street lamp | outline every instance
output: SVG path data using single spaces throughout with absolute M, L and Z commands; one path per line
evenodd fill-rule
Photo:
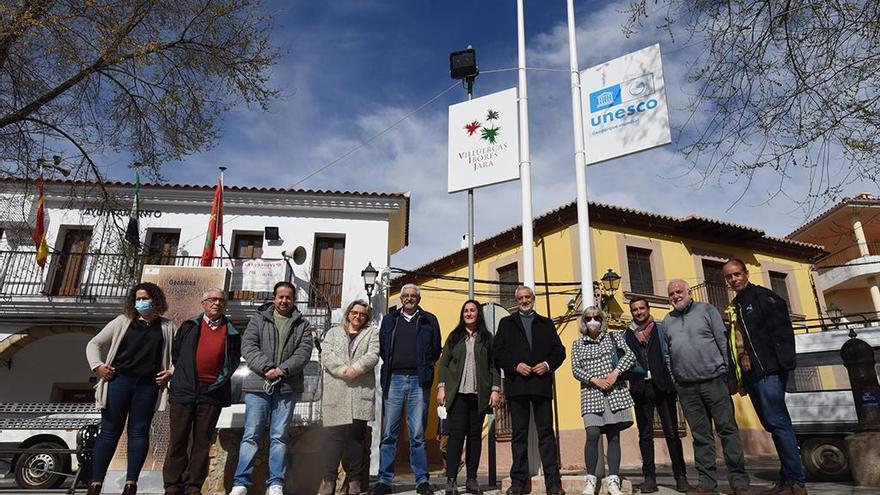
M 372 299 L 373 290 L 374 290 L 379 272 L 372 265 L 369 261 L 367 267 L 360 273 L 364 280 L 364 286 L 366 291 L 368 295 L 368 300 Z
M 617 273 L 612 271 L 612 269 L 608 269 L 608 270 L 601 279 L 602 288 L 610 295 L 612 295 L 619 289 L 621 278 Z
M 607 312 L 610 300 L 613 298 L 613 294 L 619 289 L 621 278 L 622 277 L 611 269 L 607 271 L 600 280 L 601 284 L 594 283 L 595 285 L 599 285 L 600 290 L 601 304 L 602 308 Z

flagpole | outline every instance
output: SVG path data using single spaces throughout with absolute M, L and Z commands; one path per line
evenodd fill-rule
M 524 13 L 523 0 L 517 0 L 518 70 L 519 74 L 518 85 L 519 130 L 520 150 L 519 154 L 520 162 L 520 176 L 522 200 L 522 227 L 523 285 L 533 288 L 535 283 L 534 270 L 534 253 L 531 178 L 530 170 L 531 166 L 530 157 L 528 123 L 528 103 L 526 79 L 526 59 L 524 25 Z
M 218 220 L 221 222 L 219 226 L 221 232 L 220 239 L 220 251 L 219 256 L 222 267 L 222 262 L 223 254 L 226 250 L 224 243 L 223 235 L 222 230 L 222 214 Z M 224 184 L 224 173 L 227 167 L 223 166 L 219 166 L 220 174 L 220 181 L 221 199 L 223 194 Z M 227 259 L 232 259 L 228 252 L 227 253 Z M 222 198 L 221 202 L 220 208 L 222 208 Z
M 571 91 L 575 153 L 576 178 L 579 256 L 582 300 L 582 308 L 594 304 L 591 250 L 589 235 L 589 215 L 587 190 L 585 138 L 583 129 L 582 90 L 577 58 L 576 31 L 573 0 L 567 0 L 567 13 L 569 44 L 569 51 L 571 78 Z

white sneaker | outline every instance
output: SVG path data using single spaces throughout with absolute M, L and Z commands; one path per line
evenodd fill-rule
M 270 486 L 269 486 L 266 492 L 266 495 L 284 495 L 283 488 L 283 486 L 279 484 L 274 484 Z
M 247 495 L 247 487 L 243 486 L 234 486 L 230 492 L 229 491 L 229 495 Z
M 597 482 L 597 477 L 592 475 L 586 475 L 586 481 L 584 487 L 582 491 L 582 495 L 595 495 Z
M 606 477 L 607 491 L 609 495 L 622 495 L 621 486 L 621 482 L 619 476 L 615 475 L 610 475 Z

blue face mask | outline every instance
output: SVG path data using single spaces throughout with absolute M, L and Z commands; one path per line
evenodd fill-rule
M 136 300 L 134 306 L 138 313 L 142 315 L 148 314 L 153 308 L 153 303 L 151 299 L 146 299 L 144 300 Z

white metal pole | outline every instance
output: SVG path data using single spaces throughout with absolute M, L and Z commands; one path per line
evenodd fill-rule
M 593 283 L 591 256 L 591 248 L 589 232 L 589 221 L 586 174 L 586 154 L 584 136 L 584 127 L 582 105 L 582 96 L 577 57 L 576 32 L 573 0 L 567 0 L 567 8 L 571 81 L 571 92 L 575 154 L 578 226 L 578 232 L 582 302 L 582 308 L 593 304 Z
M 528 108 L 524 22 L 524 13 L 523 0 L 517 0 L 518 69 L 519 78 L 518 85 L 519 139 L 520 151 L 520 178 L 522 194 L 522 243 L 523 265 L 523 285 L 535 288 L 534 262 L 533 220 L 531 195 L 530 158 L 528 124 Z
M 475 299 L 475 269 L 474 246 L 474 188 L 467 189 L 468 205 L 468 299 Z M 468 90 L 468 101 L 472 100 L 473 95 L 470 84 Z
M 224 235 L 222 223 L 223 222 L 222 213 L 218 220 L 220 223 L 219 227 L 221 232 L 220 241 L 220 265 L 222 266 L 223 253 L 226 249 L 224 243 Z M 220 181 L 221 195 L 223 194 L 224 184 L 224 174 L 227 167 L 223 166 L 219 167 L 220 173 Z M 222 210 L 222 201 L 220 206 Z M 216 242 L 216 238 L 214 241 Z

